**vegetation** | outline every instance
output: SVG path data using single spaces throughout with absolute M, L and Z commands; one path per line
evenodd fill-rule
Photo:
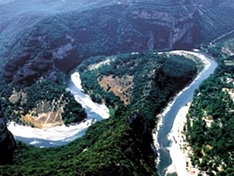
M 81 73 L 82 81 L 87 92 L 96 96 L 97 93 L 101 101 L 108 102 L 109 107 L 114 111 L 109 119 L 98 122 L 91 126 L 83 137 L 74 141 L 66 146 L 56 148 L 42 149 L 25 145 L 19 142 L 12 165 L 0 166 L 1 175 L 31 175 L 109 175 L 152 175 L 157 175 L 155 165 L 156 153 L 152 143 L 153 141 L 151 131 L 154 126 L 156 113 L 160 112 L 169 100 L 196 75 L 198 68 L 194 62 L 181 56 L 169 56 L 150 53 L 142 53 L 137 55 L 127 54 L 112 56 L 109 64 L 104 64 L 94 69 L 90 69 L 95 63 L 99 63 L 105 61 L 106 57 L 93 58 L 84 62 L 78 68 Z M 101 78 L 110 75 L 124 79 L 128 77 L 128 73 L 132 75 L 134 84 L 131 88 L 130 100 L 129 104 L 125 104 L 113 93 L 101 87 L 99 83 Z
M 157 49 L 164 50 L 175 48 L 190 48 L 201 43 L 207 43 L 219 36 L 232 30 L 234 23 L 232 19 L 233 13 L 233 0 L 223 0 L 209 1 L 197 0 L 179 2 L 172 0 L 150 2 L 124 3 L 110 3 L 106 5 L 80 6 L 74 11 L 49 16 L 27 30 L 23 37 L 16 40 L 21 42 L 7 45 L 5 54 L 6 60 L 11 59 L 5 66 L 4 80 L 8 79 L 9 85 L 0 82 L 3 108 L 6 117 L 19 123 L 25 123 L 20 120 L 21 115 L 29 114 L 34 109 L 34 116 L 39 112 L 35 110 L 42 102 L 48 105 L 48 109 L 58 109 L 63 107 L 63 120 L 66 124 L 80 121 L 86 117 L 83 109 L 74 99 L 69 92 L 65 92 L 65 84 L 64 74 L 59 73 L 57 83 L 43 76 L 55 68 L 67 72 L 82 61 L 90 56 L 105 54 L 112 54 L 117 52 L 151 50 Z M 20 143 L 16 152 L 13 165 L 0 167 L 1 175 L 114 175 L 113 173 L 120 175 L 155 175 L 155 155 L 150 145 L 152 141 L 150 131 L 155 124 L 155 117 L 170 100 L 173 96 L 191 81 L 199 70 L 193 61 L 185 59 L 181 56 L 173 56 L 159 55 L 151 53 L 139 53 L 141 54 L 117 55 L 110 59 L 110 64 L 103 64 L 96 69 L 90 69 L 90 65 L 104 61 L 107 57 L 97 57 L 82 63 L 79 67 L 84 88 L 94 101 L 106 103 L 111 111 L 111 118 L 95 124 L 89 129 L 84 137 L 73 142 L 67 146 L 50 149 L 42 149 L 26 146 Z M 187 139 L 194 150 L 193 163 L 210 174 L 227 175 L 233 173 L 233 144 L 232 139 L 233 121 L 231 117 L 233 113 L 233 102 L 230 98 L 230 93 L 233 89 L 233 85 L 229 82 L 233 77 L 233 58 L 223 56 L 217 48 L 208 48 L 219 60 L 219 66 L 215 74 L 202 84 L 192 105 L 186 129 Z M 16 101 L 9 100 L 14 91 L 21 94 L 20 98 Z M 27 87 L 22 88 L 11 83 L 27 83 L 28 78 L 32 79 Z M 115 90 L 112 83 L 116 83 L 120 89 Z M 103 86 L 105 82 L 111 83 L 107 87 Z M 25 74 L 27 70 L 32 72 Z
M 161 109 L 166 106 L 167 102 L 180 90 L 189 82 L 192 80 L 198 71 L 196 64 L 191 60 L 181 56 L 172 55 L 168 57 L 167 55 L 160 55 L 153 53 L 141 53 L 139 54 L 121 54 L 114 57 L 99 57 L 84 61 L 78 68 L 80 72 L 84 90 L 91 95 L 92 98 L 98 102 L 103 100 L 110 108 L 114 109 L 123 106 L 120 96 L 116 96 L 117 93 L 111 89 L 111 86 L 106 89 L 103 88 L 101 83 L 103 79 L 111 76 L 113 79 L 112 79 L 104 83 L 111 85 L 111 82 L 115 79 L 119 81 L 115 85 L 121 93 L 126 95 L 129 102 L 124 104 L 132 111 L 136 111 L 147 119 L 154 121 L 156 114 L 160 113 Z M 127 84 L 128 90 L 121 92 Z M 132 78 L 133 85 L 131 81 L 127 81 L 128 77 Z M 95 67 L 95 63 L 102 65 L 96 68 Z M 108 60 L 107 64 L 99 64 L 101 63 L 105 63 L 105 60 Z
M 3 98 L 2 101 L 2 105 L 4 110 L 4 114 L 10 121 L 12 120 L 20 124 L 27 124 L 26 120 L 25 122 L 20 116 L 28 114 L 32 111 L 35 112 L 31 115 L 35 116 L 39 113 L 45 113 L 49 112 L 56 111 L 61 107 L 64 111 L 62 115 L 64 123 L 66 124 L 79 122 L 83 120 L 87 116 L 84 109 L 81 106 L 74 98 L 70 92 L 65 91 L 66 86 L 65 83 L 65 76 L 62 72 L 58 72 L 56 81 L 53 81 L 47 78 L 42 78 L 35 83 L 27 87 L 22 87 L 18 85 L 14 85 L 14 92 L 11 84 L 7 85 L 3 83 L 1 85 L 1 94 Z M 16 97 L 14 100 L 10 100 L 10 98 L 14 93 Z
M 79 6 L 76 10 L 69 12 L 53 15 L 43 19 L 39 22 L 31 27 L 27 31 L 19 40 L 20 41 L 9 46 L 5 55 L 7 59 L 17 58 L 21 55 L 27 55 L 26 60 L 33 60 L 34 63 L 42 57 L 40 54 L 51 50 L 54 56 L 49 58 L 55 63 L 55 67 L 67 72 L 83 60 L 91 56 L 96 56 L 101 54 L 110 55 L 119 52 L 155 50 L 166 50 L 174 48 L 194 48 L 194 46 L 202 44 L 207 44 L 212 40 L 232 30 L 233 22 L 232 18 L 234 5 L 231 0 L 211 1 L 205 1 L 197 0 L 189 1 L 157 0 L 155 1 L 138 1 L 132 4 L 128 3 L 119 5 L 114 3 L 104 5 L 86 6 L 87 4 Z M 72 47 L 59 55 L 58 51 L 67 46 Z M 149 13 L 144 17 L 140 17 L 142 12 Z M 152 45 L 148 42 L 151 37 L 153 40 Z M 150 14 L 155 14 L 154 18 L 150 18 Z M 65 61 L 56 58 L 62 57 Z M 161 19 L 161 15 L 167 17 Z M 16 69 L 21 71 L 21 68 Z
M 27 146 L 21 143 L 18 143 L 18 149 L 16 152 L 13 165 L 9 166 L 10 165 L 0 167 L 1 173 L 3 175 L 18 175 L 19 173 L 22 175 L 73 175 L 104 175 L 108 176 L 117 174 L 118 175 L 156 175 L 154 163 L 155 155 L 148 142 L 146 137 L 150 134 L 150 130 L 137 128 L 137 125 L 142 126 L 143 124 L 136 124 L 132 127 L 128 124 L 125 116 L 130 112 L 124 111 L 124 113 L 118 112 L 116 114 L 118 118 L 111 118 L 108 120 L 104 120 L 95 124 L 90 127 L 83 138 L 78 139 L 66 146 L 57 148 L 43 149 Z
M 232 56 L 229 56 L 221 52 L 221 45 L 215 48 L 213 47 L 208 49 L 210 53 L 218 59 L 218 66 L 214 74 L 201 84 L 199 88 L 196 92 L 195 98 L 193 100 L 187 117 L 186 134 L 186 138 L 193 150 L 193 154 L 191 156 L 191 160 L 193 164 L 209 175 L 231 175 L 234 173 L 233 166 L 234 162 L 233 157 L 234 138 L 233 131 L 234 121 L 233 117 L 234 113 L 234 86 L 233 82 L 234 76 L 234 60 Z

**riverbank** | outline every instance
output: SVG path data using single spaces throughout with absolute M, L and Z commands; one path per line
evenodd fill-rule
M 172 164 L 167 168 L 166 174 L 170 173 L 174 173 L 176 172 L 178 176 L 193 176 L 198 174 L 199 170 L 193 167 L 192 166 L 189 156 L 189 152 L 190 154 L 192 152 L 190 147 L 188 147 L 188 143 L 185 141 L 185 137 L 183 133 L 184 126 L 186 125 L 186 116 L 188 113 L 191 102 L 190 102 L 186 104 L 188 105 L 182 107 L 179 111 L 174 120 L 174 122 L 171 130 L 169 134 L 168 135 L 168 140 L 170 140 L 171 141 L 170 146 L 168 149 L 172 160 Z M 207 61 L 205 56 L 201 54 L 192 52 L 177 51 L 173 51 L 172 53 L 187 56 L 185 55 L 191 54 L 195 56 L 200 58 L 204 65 L 204 68 L 202 72 L 207 69 L 210 65 L 211 64 Z M 194 81 L 200 77 L 202 73 L 200 73 Z
M 89 96 L 83 93 L 83 89 L 82 89 L 80 77 L 78 72 L 76 72 L 71 75 L 71 83 L 73 83 L 69 85 L 67 90 L 71 92 L 74 96 L 77 101 L 82 104 L 86 111 L 88 118 L 82 122 L 78 124 L 67 126 L 63 125 L 46 129 L 40 129 L 28 127 L 23 126 L 14 124 L 15 123 L 10 123 L 9 127 L 8 127 L 11 132 L 12 130 L 13 135 L 25 138 L 33 139 L 29 143 L 34 144 L 33 140 L 35 138 L 36 141 L 41 139 L 53 141 L 68 140 L 66 139 L 70 138 L 74 139 L 83 135 L 85 130 L 93 123 L 109 117 L 109 113 L 108 108 L 104 105 L 97 104 L 93 102 Z M 209 63 L 203 55 L 198 53 L 193 52 L 181 51 L 172 51 L 172 53 L 183 54 L 189 53 L 201 57 L 199 58 L 205 62 L 205 67 L 209 67 Z M 162 117 L 165 116 L 168 111 L 170 111 L 171 107 L 174 103 L 176 99 L 169 104 L 161 115 Z M 157 143 L 157 131 L 154 135 L 155 146 L 160 147 Z M 162 118 L 159 118 L 158 130 L 162 124 Z M 182 91 L 177 95 L 177 97 L 181 95 L 185 90 L 189 88 L 189 86 Z M 199 77 L 200 73 L 195 80 Z
M 183 127 L 185 126 L 186 120 L 186 115 L 188 112 L 190 105 L 189 103 L 189 105 L 182 107 L 179 111 L 175 118 L 171 131 L 168 135 L 168 140 L 170 140 L 170 146 L 168 149 L 170 154 L 171 160 L 172 158 L 172 163 L 167 169 L 166 175 L 170 173 L 177 173 L 177 175 L 186 176 L 188 175 L 188 173 L 186 169 L 186 163 L 189 160 L 186 154 L 185 150 L 183 150 L 184 145 Z
M 194 175 L 199 171 L 189 166 L 191 166 L 188 154 L 189 149 L 184 147 L 185 144 L 183 138 L 183 127 L 186 122 L 186 115 L 189 109 L 188 101 L 189 103 L 192 99 L 192 95 L 195 89 L 194 87 L 198 87 L 200 85 L 196 83 L 201 81 L 199 79 L 205 79 L 209 75 L 204 76 L 207 70 L 211 68 L 211 61 L 207 59 L 205 55 L 200 54 L 196 52 L 178 50 L 174 51 L 168 52 L 179 55 L 183 55 L 186 57 L 193 56 L 197 57 L 204 63 L 204 68 L 189 86 L 185 88 L 180 92 L 177 95 L 172 102 L 168 104 L 168 105 L 164 110 L 158 117 L 159 118 L 156 132 L 154 132 L 153 136 L 155 145 L 159 150 L 158 154 L 159 156 L 157 161 L 157 165 L 160 166 L 160 174 L 164 173 L 163 175 L 167 173 L 174 173 L 176 172 L 178 176 Z M 169 151 L 169 155 L 172 161 L 171 165 L 164 168 L 161 163 L 163 160 L 163 164 L 165 167 L 165 160 L 169 160 L 164 158 L 165 156 L 165 151 L 161 157 L 161 153 L 165 150 Z M 163 142 L 163 144 L 159 143 L 159 138 L 162 142 L 162 134 L 158 135 L 160 131 L 164 131 L 164 135 L 168 136 L 168 141 L 169 139 L 170 146 L 169 146 Z M 172 127 L 170 128 L 166 127 L 169 133 L 165 133 L 164 125 L 170 123 L 169 118 L 172 123 Z M 178 104 L 178 102 L 184 102 L 184 104 L 179 107 L 178 111 L 176 111 L 175 104 Z M 185 96 L 184 97 L 185 92 L 189 92 L 190 88 L 192 90 L 188 97 Z M 170 112 L 172 107 L 173 113 Z M 182 98 L 186 99 L 188 99 L 187 101 Z M 186 106 L 183 105 L 187 104 Z
M 87 120 L 84 122 L 82 122 L 78 124 L 66 126 L 64 125 L 48 128 L 38 129 L 40 128 L 34 128 L 27 126 L 19 125 L 14 122 L 10 122 L 8 126 L 8 128 L 12 133 L 13 135 L 17 137 L 18 136 L 25 138 L 34 138 L 35 140 L 36 141 L 40 139 L 54 141 L 63 140 L 67 138 L 69 138 L 81 132 L 86 129 L 91 125 L 92 121 L 91 120 Z
M 91 100 L 90 96 L 83 93 L 83 89 L 82 89 L 80 77 L 78 72 L 74 72 L 71 76 L 71 82 L 68 86 L 67 91 L 70 91 L 75 98 L 82 106 L 85 110 L 87 114 L 87 118 L 85 119 L 81 122 L 77 124 L 67 125 L 69 126 L 63 125 L 57 126 L 49 128 L 45 128 L 41 129 L 37 128 L 33 128 L 29 126 L 25 126 L 16 124 L 15 122 L 11 122 L 8 124 L 8 128 L 16 138 L 16 140 L 19 136 L 21 140 L 23 138 L 31 139 L 29 143 L 33 145 L 39 143 L 41 139 L 42 140 L 55 141 L 63 141 L 72 138 L 73 141 L 75 138 L 83 136 L 85 132 L 88 128 L 90 126 L 94 123 L 101 120 L 109 118 L 109 111 L 107 107 L 103 104 L 99 104 L 95 103 Z M 44 147 L 46 146 L 42 146 L 40 147 Z
M 187 105 L 181 108 L 175 118 L 171 131 L 168 135 L 168 138 L 171 142 L 170 146 L 168 149 L 172 160 L 172 164 L 167 168 L 166 175 L 170 173 L 177 173 L 178 176 L 194 176 L 198 174 L 199 170 L 193 167 L 192 166 L 189 156 L 189 152 L 190 154 L 192 152 L 190 147 L 188 147 L 188 143 L 185 141 L 185 137 L 183 133 L 183 130 L 186 123 L 186 116 L 189 110 L 190 105 L 190 101 Z

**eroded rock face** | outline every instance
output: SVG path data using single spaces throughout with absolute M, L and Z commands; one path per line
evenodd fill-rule
M 137 7 L 129 12 L 129 16 L 132 21 L 137 25 L 137 28 L 143 28 L 147 29 L 148 36 L 147 45 L 146 49 L 151 50 L 162 50 L 184 48 L 192 48 L 196 44 L 200 42 L 200 27 L 196 20 L 196 10 L 192 11 L 186 15 L 176 16 L 167 12 L 161 11 L 154 9 L 148 9 L 144 7 Z
M 23 84 L 32 83 L 42 76 L 49 73 L 53 69 L 58 69 L 64 72 L 68 72 L 79 64 L 84 59 L 92 56 L 105 54 L 106 55 L 114 54 L 118 52 L 141 51 L 162 50 L 166 50 L 182 48 L 190 48 L 200 42 L 200 30 L 199 23 L 195 20 L 196 12 L 195 10 L 180 16 L 175 16 L 169 12 L 161 11 L 150 6 L 135 4 L 116 4 L 114 5 L 108 5 L 104 7 L 83 11 L 75 11 L 58 16 L 49 17 L 41 21 L 32 27 L 27 36 L 20 43 L 20 47 L 14 48 L 15 53 L 9 56 L 10 59 L 4 68 L 3 77 L 6 82 L 13 82 L 17 84 Z
M 7 129 L 6 120 L 4 117 L 0 117 L 0 165 L 6 164 L 10 164 L 12 162 L 13 156 L 13 152 L 16 147 L 16 143 L 14 138 L 11 132 Z

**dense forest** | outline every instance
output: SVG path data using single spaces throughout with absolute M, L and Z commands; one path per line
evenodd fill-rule
M 69 175 L 73 176 L 76 175 L 107 175 L 105 176 L 114 175 L 156 175 L 154 163 L 155 154 L 148 143 L 150 139 L 150 131 L 146 128 L 142 128 L 142 125 L 147 123 L 141 120 L 131 125 L 127 123 L 126 114 L 130 114 L 127 110 L 122 113 L 120 112 L 116 114 L 119 118 L 112 118 L 108 120 L 104 120 L 95 124 L 90 127 L 83 138 L 78 139 L 66 146 L 55 148 L 43 149 L 27 146 L 21 143 L 18 143 L 18 149 L 15 154 L 13 165 L 0 166 L 1 174 L 4 175 L 18 175 L 19 173 L 22 175 Z
M 65 146 L 54 148 L 43 149 L 25 145 L 18 141 L 18 147 L 15 153 L 12 165 L 0 166 L 1 174 L 4 175 L 37 175 L 116 175 L 157 175 L 155 164 L 155 160 L 157 156 L 156 150 L 153 145 L 153 141 L 151 132 L 156 120 L 156 116 L 173 96 L 190 82 L 196 75 L 201 65 L 192 60 L 186 58 L 182 56 L 168 55 L 160 55 L 153 53 L 142 53 L 138 54 L 122 54 L 117 56 L 92 58 L 81 64 L 78 69 L 81 73 L 82 81 L 86 91 L 95 97 L 94 99 L 100 102 L 106 102 L 112 112 L 110 118 L 96 123 L 89 128 L 83 137 L 76 140 Z M 111 81 L 108 89 L 102 88 L 101 79 L 113 74 L 122 86 L 120 78 L 125 79 L 131 78 L 130 90 L 126 90 L 129 101 L 124 101 L 112 92 Z M 104 62 L 109 58 L 108 64 L 102 64 L 98 68 L 96 65 Z M 97 90 L 101 92 L 96 95 Z
M 187 59 L 183 56 L 149 53 L 142 53 L 136 54 L 121 54 L 111 57 L 96 57 L 85 61 L 77 68 L 81 75 L 82 83 L 85 91 L 90 94 L 94 101 L 100 102 L 104 101 L 110 109 L 114 110 L 120 106 L 124 105 L 132 111 L 136 111 L 147 119 L 155 121 L 154 120 L 155 115 L 159 113 L 162 109 L 173 96 L 194 78 L 199 69 L 197 66 L 201 67 L 201 63 L 194 58 L 194 60 Z M 114 86 L 118 90 L 113 89 Z M 95 64 L 99 66 L 95 67 Z M 106 83 L 108 87 L 105 87 Z
M 216 58 L 218 62 L 218 66 L 214 74 L 201 84 L 192 102 L 187 119 L 187 123 L 185 131 L 186 138 L 193 150 L 193 154 L 191 154 L 191 160 L 193 165 L 198 167 L 200 170 L 205 172 L 209 175 L 233 175 L 234 171 L 233 167 L 234 163 L 233 157 L 234 137 L 233 133 L 234 121 L 233 117 L 234 113 L 234 86 L 233 82 L 234 76 L 234 57 L 221 51 L 224 49 L 223 44 L 218 44 L 220 45 L 210 47 L 206 50 Z
M 113 56 L 99 56 L 135 51 L 166 51 L 174 49 L 184 49 L 201 48 L 209 44 L 208 52 L 218 59 L 219 65 L 214 75 L 204 82 L 196 92 L 196 97 L 192 103 L 185 132 L 188 141 L 194 152 L 191 156 L 192 163 L 209 175 L 233 175 L 233 118 L 233 70 L 234 62 L 231 50 L 225 49 L 229 54 L 222 54 L 224 49 L 222 45 L 213 47 L 216 42 L 234 35 L 234 27 L 234 0 L 146 0 L 129 1 L 101 0 L 86 0 L 52 1 L 42 0 L 18 1 L 2 0 L 0 8 L 1 13 L 0 30 L 0 84 L 1 104 L 4 116 L 9 120 L 20 124 L 43 128 L 42 124 L 47 121 L 48 114 L 59 114 L 55 125 L 78 123 L 87 117 L 85 111 L 66 88 L 66 74 L 79 65 L 76 69 L 81 75 L 82 82 L 85 92 L 90 95 L 93 101 L 106 104 L 110 111 L 110 118 L 96 123 L 88 129 L 85 135 L 66 146 L 56 148 L 44 149 L 28 146 L 19 142 L 11 165 L 0 166 L 0 175 L 121 175 L 157 175 L 155 165 L 156 154 L 152 142 L 151 131 L 157 122 L 157 115 L 178 92 L 191 82 L 202 67 L 196 59 L 190 60 L 185 57 L 167 54 L 145 53 L 120 54 Z

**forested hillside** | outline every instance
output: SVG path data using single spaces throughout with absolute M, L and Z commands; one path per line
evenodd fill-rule
M 233 128 L 233 72 L 233 45 L 205 48 L 209 43 L 213 46 L 215 42 L 226 39 L 234 35 L 234 0 L 139 0 L 135 1 L 119 0 L 81 0 L 52 1 L 44 0 L 22 0 L 7 2 L 0 6 L 0 89 L 2 108 L 5 117 L 20 124 L 24 124 L 40 128 L 73 123 L 78 123 L 87 117 L 85 111 L 66 90 L 66 77 L 74 69 L 81 74 L 82 84 L 86 93 L 90 95 L 93 101 L 106 104 L 110 110 L 110 119 L 99 122 L 90 127 L 83 138 L 77 140 L 66 146 L 50 149 L 42 149 L 26 146 L 18 142 L 18 147 L 14 157 L 12 165 L 0 166 L 1 175 L 58 175 L 134 175 L 156 175 L 155 161 L 156 156 L 152 141 L 151 131 L 157 121 L 156 116 L 178 92 L 191 82 L 202 66 L 197 60 L 190 60 L 183 57 L 167 54 L 156 54 L 156 51 L 166 51 L 174 49 L 183 49 L 204 48 L 214 55 L 219 62 L 219 66 L 214 75 L 201 85 L 192 104 L 185 131 L 187 139 L 194 151 L 191 162 L 210 175 L 228 175 L 233 173 L 233 136 L 231 132 Z M 51 114 L 56 123 L 50 123 Z M 132 51 L 132 54 L 118 54 Z
M 78 71 L 80 72 L 83 86 L 85 91 L 90 94 L 94 101 L 103 102 L 113 110 L 117 109 L 123 105 L 127 107 L 132 111 L 136 111 L 147 119 L 151 120 L 155 118 L 155 115 L 161 111 L 162 107 L 165 107 L 168 101 L 189 82 L 192 80 L 198 71 L 198 68 L 195 64 L 196 61 L 199 66 L 199 61 L 187 59 L 183 56 L 158 54 L 154 53 L 135 53 L 131 54 L 121 54 L 109 57 L 95 57 L 85 61 L 80 65 L 78 67 Z
M 168 0 L 164 1 L 158 0 L 136 1 L 132 2 L 126 1 L 110 1 L 102 0 L 97 2 L 92 0 L 79 2 L 72 0 L 64 6 L 59 2 L 53 6 L 53 2 L 39 1 L 43 4 L 36 11 L 33 3 L 40 4 L 37 0 L 25 3 L 24 1 L 12 1 L 1 7 L 1 16 L 3 20 L 0 23 L 1 32 L 0 37 L 2 44 L 0 47 L 1 75 L 3 82 L 3 87 L 10 87 L 5 98 L 7 99 L 12 95 L 27 95 L 28 103 L 24 101 L 19 101 L 10 106 L 10 110 L 6 110 L 7 116 L 12 115 L 11 119 L 18 119 L 19 115 L 14 115 L 21 112 L 19 104 L 21 102 L 24 114 L 36 115 L 39 113 L 34 111 L 45 104 L 41 105 L 38 99 L 50 99 L 53 94 L 56 98 L 48 103 L 51 109 L 61 110 L 66 101 L 62 92 L 64 82 L 57 81 L 58 85 L 54 84 L 57 78 L 53 75 L 67 74 L 84 60 L 91 56 L 104 55 L 110 55 L 123 52 L 181 49 L 199 47 L 203 44 L 207 44 L 221 35 L 229 34 L 233 36 L 233 31 L 234 22 L 230 19 L 233 15 L 234 3 L 230 0 L 211 1 L 191 0 L 184 0 L 178 1 Z M 83 110 L 79 110 L 75 113 L 83 114 L 81 118 L 69 117 L 60 117 L 57 124 L 75 122 L 79 121 L 84 117 Z M 36 97 L 31 93 L 39 89 L 44 90 Z M 46 89 L 50 89 L 50 98 L 45 98 L 44 94 Z M 33 122 L 31 118 L 25 117 L 24 120 L 28 121 L 36 126 L 41 126 Z M 124 102 L 129 101 L 127 92 L 122 98 Z M 72 108 L 65 107 L 66 111 L 63 116 L 67 116 L 68 112 Z M 53 88 L 51 90 L 51 85 L 62 88 L 58 91 Z M 49 82 L 46 80 L 42 84 L 41 79 L 47 79 L 49 77 Z M 47 2 L 51 7 L 51 11 L 48 11 Z M 32 12 L 34 9 L 37 14 L 36 18 Z M 15 16 L 15 12 L 22 14 L 18 17 Z M 25 27 L 19 22 L 24 21 Z M 97 102 L 101 100 L 96 95 Z M 60 102 L 59 106 L 53 104 Z M 17 25 L 21 27 L 13 29 Z M 13 114 L 11 110 L 16 110 Z M 131 80 L 131 77 L 126 78 Z
M 107 103 L 111 111 L 111 118 L 98 122 L 91 126 L 83 137 L 74 141 L 66 146 L 56 148 L 42 149 L 26 146 L 18 142 L 18 147 L 15 153 L 12 165 L 0 166 L 1 174 L 6 175 L 17 175 L 19 172 L 22 175 L 82 175 L 138 175 L 157 175 L 155 164 L 155 160 L 157 156 L 156 150 L 153 145 L 152 130 L 157 120 L 156 116 L 174 95 L 189 83 L 196 75 L 201 65 L 195 60 L 193 61 L 182 56 L 168 55 L 159 55 L 155 53 L 144 53 L 140 54 L 123 54 L 107 57 L 98 57 L 90 59 L 81 64 L 78 68 L 81 74 L 82 81 L 86 91 L 91 94 L 94 100 Z M 114 78 L 118 80 L 118 84 L 125 92 L 128 101 L 124 102 L 112 88 L 112 82 Z M 102 79 L 108 78 L 111 74 L 112 78 L 107 89 L 101 86 Z M 123 84 L 122 79 L 129 79 L 127 85 Z M 124 88 L 129 85 L 129 90 Z
M 14 160 L 12 166 L 0 166 L 1 175 L 18 175 L 19 173 L 22 175 L 72 175 L 70 176 L 79 175 L 104 175 L 108 176 L 113 175 L 156 175 L 154 161 L 156 153 L 154 153 L 150 145 L 151 139 L 151 134 L 147 127 L 147 123 L 141 117 L 137 117 L 140 121 L 131 124 L 127 122 L 129 113 L 127 110 L 117 113 L 115 118 L 96 123 L 90 127 L 83 138 L 78 139 L 66 146 L 57 148 L 43 149 L 26 146 L 18 142 L 18 150 L 16 151 Z
M 200 33 L 199 33 L 194 34 L 198 37 L 202 37 L 201 38 L 200 44 L 204 44 L 206 45 L 220 36 L 227 34 L 229 34 L 228 37 L 234 33 L 233 29 L 234 22 L 231 18 L 234 14 L 234 1 L 230 0 L 211 0 L 207 1 L 201 0 L 176 0 L 178 1 L 170 0 L 165 0 L 163 1 L 159 0 L 155 0 L 155 3 L 164 11 L 169 11 L 176 14 L 181 14 L 184 12 L 190 12 L 190 13 L 194 12 L 197 16 L 196 15 L 196 20 L 198 20 L 200 25 L 200 29 L 199 27 Z M 179 8 L 180 12 L 175 11 Z
M 197 166 L 200 170 L 205 172 L 209 175 L 233 175 L 234 171 L 233 167 L 234 163 L 233 155 L 234 141 L 234 137 L 233 132 L 234 128 L 234 83 L 234 57 L 221 51 L 226 51 L 226 50 L 228 45 L 231 52 L 233 50 L 231 42 L 227 45 L 227 42 L 225 45 L 221 44 L 208 48 L 209 53 L 216 57 L 218 61 L 218 66 L 214 74 L 201 84 L 199 90 L 198 89 L 192 102 L 187 119 L 187 123 L 185 131 L 187 140 L 192 148 L 191 160 L 194 166 Z

